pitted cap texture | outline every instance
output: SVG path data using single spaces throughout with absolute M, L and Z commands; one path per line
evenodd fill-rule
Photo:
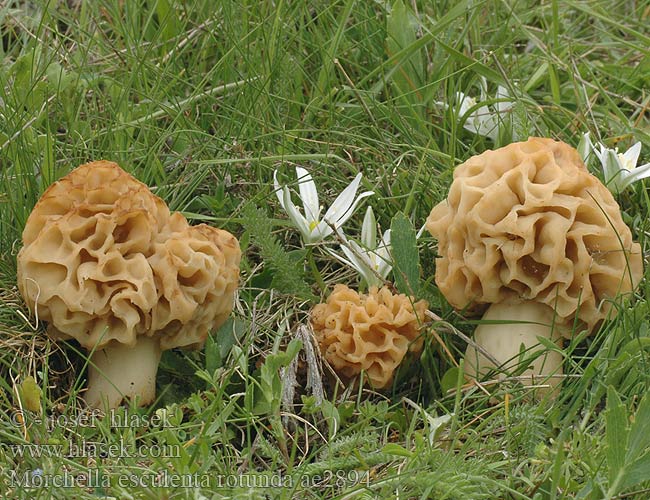
M 482 304 L 536 300 L 555 309 L 558 321 L 568 325 L 577 318 L 589 331 L 606 316 L 610 305 L 607 299 L 632 290 L 642 277 L 642 258 L 639 244 L 633 242 L 631 232 L 622 219 L 619 206 L 605 186 L 587 171 L 576 150 L 564 143 L 544 138 L 531 138 L 525 142 L 516 143 L 473 157 L 455 169 L 453 181 L 447 198 L 433 208 L 426 222 L 427 229 L 438 241 L 439 257 L 436 262 L 436 283 L 449 302 L 458 309 L 481 309 Z
M 316 338 L 325 357 L 338 373 L 345 378 L 350 379 L 360 374 L 363 369 L 373 388 L 382 389 L 391 383 L 395 370 L 409 351 L 419 353 L 423 344 L 420 334 L 428 304 L 423 300 L 413 303 L 412 299 L 402 294 L 394 294 L 386 287 L 379 289 L 371 287 L 367 295 L 358 293 L 344 285 L 340 284 L 335 286 L 327 301 L 314 307 L 310 316 Z
M 198 347 L 203 343 L 209 331 L 223 323 L 232 309 L 239 272 L 240 251 L 237 239 L 228 232 L 205 225 L 190 226 L 180 213 L 170 213 L 165 203 L 140 182 L 111 162 L 99 161 L 80 166 L 47 189 L 28 218 L 23 234 L 24 246 L 18 254 L 18 286 L 29 308 L 48 323 L 48 333 L 55 339 L 75 339 L 87 349 L 100 349 L 113 342 L 134 345 L 138 335 L 157 336 L 163 349 L 187 346 Z

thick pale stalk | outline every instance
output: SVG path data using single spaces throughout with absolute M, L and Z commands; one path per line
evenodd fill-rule
M 88 390 L 84 393 L 84 398 L 89 407 L 103 409 L 107 407 L 110 409 L 117 408 L 125 397 L 132 399 L 137 398 L 137 405 L 146 405 L 152 403 L 155 398 L 156 386 L 156 376 L 161 354 L 159 340 L 141 336 L 134 347 L 119 344 L 93 353 L 88 366 Z
M 545 305 L 534 302 L 523 302 L 518 304 L 493 304 L 483 316 L 483 320 L 495 321 L 503 321 L 503 323 L 480 324 L 474 332 L 474 342 L 492 356 L 491 360 L 475 346 L 469 344 L 465 356 L 465 374 L 473 378 L 481 378 L 494 369 L 500 370 L 499 379 L 516 374 L 525 386 L 541 386 L 539 396 L 553 392 L 562 379 L 562 365 L 563 357 L 561 352 L 549 349 L 539 343 L 538 337 L 549 339 L 561 348 L 562 338 L 557 329 L 552 327 L 554 311 Z M 522 373 L 516 370 L 522 360 L 529 365 Z M 540 349 L 546 351 L 539 354 Z

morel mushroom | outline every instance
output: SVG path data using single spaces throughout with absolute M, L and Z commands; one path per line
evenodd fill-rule
M 564 143 L 542 138 L 531 139 L 476 156 L 456 168 L 447 199 L 435 206 L 427 219 L 426 227 L 437 240 L 439 257 L 436 262 L 436 283 L 451 305 L 458 309 L 481 312 L 489 305 L 485 317 L 493 321 L 514 321 L 518 323 L 479 325 L 474 340 L 505 369 L 516 367 L 520 348 L 535 350 L 540 349 L 538 337 L 543 336 L 561 346 L 562 337 L 571 335 L 572 330 L 592 332 L 611 312 L 611 299 L 633 290 L 642 276 L 642 258 L 639 244 L 633 242 L 630 230 L 622 220 L 619 207 L 609 191 L 598 179 L 589 173 L 575 150 Z M 549 352 L 546 359 L 540 359 L 524 373 L 542 382 L 545 376 L 556 375 L 546 381 L 552 387 L 560 381 L 562 352 Z M 466 354 L 467 374 L 477 377 L 496 367 L 491 360 L 469 345 Z
M 412 299 L 402 294 L 394 294 L 386 287 L 371 287 L 367 295 L 359 293 L 342 284 L 337 284 L 325 303 L 316 305 L 312 310 L 311 319 L 317 341 L 324 356 L 337 372 L 345 379 L 352 379 L 364 371 L 371 385 L 377 389 L 384 389 L 392 382 L 395 370 L 408 352 L 417 353 L 421 351 L 423 342 L 420 331 L 425 319 L 425 312 L 429 304 L 423 300 L 413 303 Z
M 124 397 L 138 398 L 138 405 L 150 404 L 155 398 L 155 378 L 162 350 L 178 347 L 201 348 L 209 332 L 219 327 L 231 313 L 239 272 L 240 251 L 237 239 L 228 232 L 205 225 L 190 226 L 181 213 L 170 213 L 165 203 L 140 182 L 111 162 L 99 161 L 80 166 L 48 188 L 30 214 L 23 232 L 23 247 L 18 255 L 18 286 L 28 306 L 39 318 L 48 322 L 47 333 L 54 339 L 75 339 L 92 354 L 89 361 L 88 388 L 84 396 L 88 406 L 116 408 Z

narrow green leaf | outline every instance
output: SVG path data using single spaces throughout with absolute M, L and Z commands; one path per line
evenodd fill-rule
M 393 5 L 387 20 L 387 35 L 386 44 L 389 57 L 395 54 L 417 42 L 416 24 L 417 20 L 412 13 L 401 0 L 396 0 Z M 395 64 L 400 67 L 393 77 L 393 82 L 402 96 L 407 96 L 407 100 L 412 103 L 417 102 L 418 98 L 415 92 L 422 86 L 423 68 L 421 55 L 419 51 L 411 54 L 405 53 L 405 57 L 400 60 L 396 60 Z
M 322 59 L 321 68 L 318 76 L 316 92 L 321 96 L 325 96 L 330 86 L 330 82 L 333 77 L 334 69 L 334 62 L 336 58 L 342 41 L 346 32 L 346 27 L 354 5 L 356 0 L 348 0 L 337 22 L 337 29 L 334 36 L 327 47 L 325 47 L 322 53 Z
M 545 79 L 548 72 L 548 63 L 544 61 L 539 67 L 533 74 L 529 79 L 523 89 L 526 93 L 533 89 L 537 88 L 537 86 L 541 84 L 544 79 Z
M 554 65 L 549 65 L 548 68 L 549 81 L 551 89 L 552 99 L 555 104 L 560 105 L 561 99 L 560 83 L 558 75 Z
M 411 222 L 407 216 L 400 212 L 394 216 L 391 222 L 391 244 L 394 264 L 393 271 L 395 282 L 399 291 L 413 296 L 417 296 L 419 291 L 419 256 L 417 248 L 416 233 L 414 228 Z
M 441 40 L 437 40 L 437 44 L 452 57 L 461 63 L 472 69 L 474 72 L 492 82 L 498 84 L 505 84 L 503 76 L 493 69 L 478 60 L 464 54 Z
M 382 453 L 402 457 L 411 458 L 415 455 L 413 453 L 400 445 L 396 443 L 387 443 L 382 449 Z

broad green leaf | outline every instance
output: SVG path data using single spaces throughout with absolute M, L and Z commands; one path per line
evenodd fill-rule
M 459 367 L 453 366 L 446 371 L 443 376 L 440 383 L 443 395 L 457 386 L 458 379 L 460 370 Z
M 605 413 L 606 425 L 606 440 L 607 450 L 606 454 L 608 467 L 610 485 L 616 482 L 625 465 L 625 460 L 628 437 L 628 431 L 625 405 L 621 401 L 614 388 L 610 386 L 607 393 L 607 409 Z
M 650 397 L 646 392 L 640 402 L 635 417 L 634 422 L 630 429 L 627 453 L 626 454 L 626 461 L 630 463 L 634 461 L 650 449 Z
M 210 373 L 214 373 L 214 371 L 222 366 L 224 361 L 229 354 L 231 350 L 243 336 L 246 331 L 246 324 L 242 321 L 236 318 L 231 317 L 214 333 L 207 338 L 205 347 L 206 361 L 206 370 Z
M 216 370 L 222 366 L 222 360 L 218 343 L 211 337 L 213 336 L 208 336 L 206 340 L 205 349 L 205 354 L 206 360 L 205 365 L 208 373 L 213 374 Z
M 159 31 L 163 40 L 167 41 L 179 35 L 181 28 L 180 21 L 168 0 L 157 0 L 156 5 L 156 13 L 158 17 L 160 25 Z
M 650 453 L 647 453 L 637 460 L 625 466 L 622 476 L 619 480 L 616 491 L 619 492 L 637 485 L 642 482 L 647 482 L 650 477 Z
M 41 409 L 41 390 L 33 376 L 27 376 L 19 387 L 23 407 L 28 410 L 36 412 Z
M 280 377 L 280 368 L 287 367 L 299 352 L 302 347 L 302 341 L 295 339 L 288 344 L 286 351 L 268 355 L 265 360 L 261 368 L 259 385 L 255 393 L 255 406 L 254 411 L 257 413 L 276 413 L 279 409 L 281 403 L 282 391 L 282 381 Z
M 403 213 L 399 213 L 393 217 L 391 224 L 391 243 L 394 263 L 393 272 L 396 284 L 399 291 L 408 295 L 417 296 L 419 291 L 419 256 L 417 248 L 416 233 L 411 221 Z

